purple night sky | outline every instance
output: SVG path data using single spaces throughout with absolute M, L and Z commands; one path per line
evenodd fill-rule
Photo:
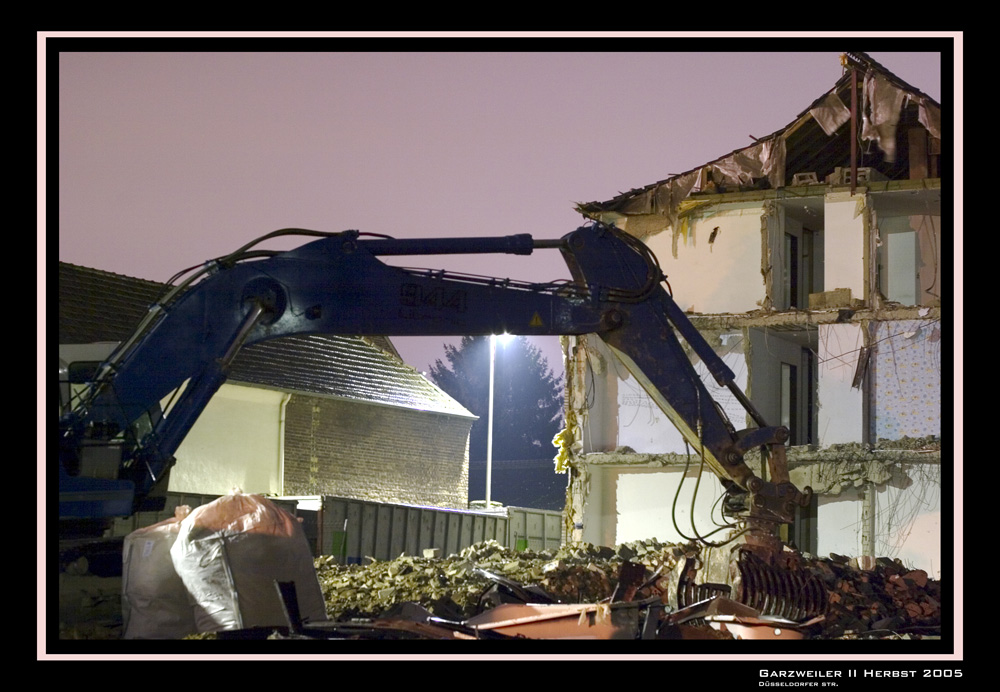
M 409 53 L 273 52 L 78 52 L 59 55 L 58 116 L 58 260 L 141 278 L 165 281 L 179 270 L 227 253 L 268 231 L 291 226 L 327 231 L 354 229 L 403 237 L 486 236 L 528 233 L 541 238 L 557 238 L 582 224 L 572 203 L 604 200 L 700 165 L 782 128 L 841 76 L 840 50 L 865 47 L 852 39 L 851 45 L 823 42 L 828 51 L 808 53 L 624 52 L 592 53 L 533 52 Z M 569 278 L 559 254 L 548 250 L 529 257 L 407 257 L 397 263 L 530 280 Z M 868 51 L 874 59 L 935 99 L 942 100 L 940 53 Z M 394 340 L 407 362 L 422 371 L 443 353 L 443 337 Z M 552 367 L 561 373 L 556 337 L 540 341 Z M 266 247 L 286 250 L 304 240 L 275 242 Z M 391 44 L 374 41 L 370 50 L 392 50 Z M 717 40 L 703 46 L 724 48 Z

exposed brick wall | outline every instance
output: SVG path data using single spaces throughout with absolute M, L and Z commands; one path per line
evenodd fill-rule
M 457 508 L 466 508 L 468 488 L 468 435 L 473 420 L 394 407 L 376 406 L 336 399 L 293 395 L 286 407 L 285 439 L 284 494 L 322 494 L 367 500 Z

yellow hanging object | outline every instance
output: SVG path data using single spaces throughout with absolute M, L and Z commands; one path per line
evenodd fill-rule
M 567 414 L 565 428 L 557 433 L 551 442 L 558 450 L 557 454 L 554 459 L 555 465 L 555 472 L 560 473 L 564 473 L 568 471 L 570 460 L 573 454 L 573 446 L 575 442 L 574 432 L 579 426 L 576 412 L 570 409 Z
M 572 434 L 567 426 L 554 437 L 552 443 L 559 450 L 554 459 L 556 473 L 565 473 L 567 469 L 570 456 L 570 450 L 572 443 Z

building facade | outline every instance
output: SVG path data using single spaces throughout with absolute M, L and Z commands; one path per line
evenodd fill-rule
M 894 557 L 938 574 L 942 563 L 942 488 L 949 488 L 954 470 L 952 455 L 942 452 L 942 358 L 947 356 L 950 293 L 946 281 L 951 219 L 942 213 L 942 138 L 940 105 L 863 54 L 845 54 L 843 78 L 780 131 L 693 170 L 608 200 L 578 206 L 583 216 L 614 225 L 644 241 L 658 257 L 675 300 L 737 376 L 738 384 L 769 423 L 788 426 L 791 434 L 788 456 L 792 482 L 817 492 L 812 503 L 788 529 L 787 539 L 808 552 Z M 700 474 L 697 459 L 659 409 L 594 335 L 565 339 L 571 482 L 567 525 L 574 539 L 608 545 L 648 537 L 676 541 L 713 534 L 722 490 L 712 473 Z M 755 426 L 729 392 L 717 386 L 692 353 L 696 368 L 737 429 Z

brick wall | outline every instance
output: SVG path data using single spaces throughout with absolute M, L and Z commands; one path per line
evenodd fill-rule
M 370 405 L 337 399 L 293 395 L 286 408 L 285 439 L 284 493 L 290 495 L 322 494 L 367 500 L 457 508 L 466 508 L 468 487 L 468 434 L 473 420 L 400 408 Z

